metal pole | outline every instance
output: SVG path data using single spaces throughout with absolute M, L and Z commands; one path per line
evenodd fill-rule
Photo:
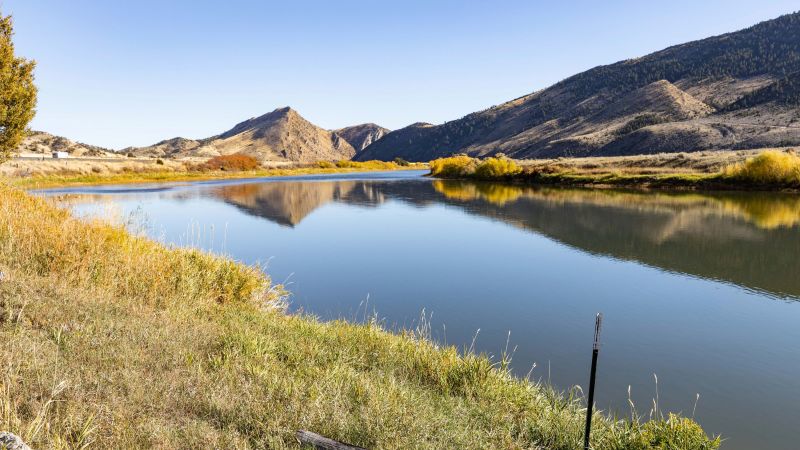
M 599 339 L 602 320 L 602 314 L 598 313 L 596 317 L 594 337 L 592 359 L 587 407 L 584 446 L 584 450 L 590 450 L 590 437 L 592 414 L 594 402 L 594 396 L 597 362 L 599 350 Z

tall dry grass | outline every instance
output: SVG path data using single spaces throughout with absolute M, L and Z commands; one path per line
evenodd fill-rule
M 748 158 L 745 162 L 727 166 L 722 172 L 724 176 L 739 181 L 761 185 L 789 186 L 793 187 L 800 186 L 800 156 L 794 153 L 776 150 L 767 150 L 754 157 Z
M 492 180 L 505 179 L 522 172 L 522 167 L 512 160 L 502 156 L 494 157 L 490 157 L 483 159 L 473 158 L 466 155 L 457 155 L 451 157 L 441 158 L 434 160 L 429 163 L 431 175 L 444 178 L 473 178 L 485 180 Z

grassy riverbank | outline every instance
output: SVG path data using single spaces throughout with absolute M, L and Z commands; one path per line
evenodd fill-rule
M 105 448 L 138 447 L 190 448 L 205 447 L 267 448 L 298 448 L 293 433 L 301 428 L 370 448 L 580 448 L 584 412 L 579 399 L 565 397 L 546 387 L 512 378 L 502 364 L 494 364 L 487 358 L 436 346 L 415 331 L 391 335 L 376 324 L 322 323 L 309 316 L 286 314 L 284 292 L 257 269 L 188 249 L 169 248 L 101 222 L 83 222 L 44 200 L 0 184 L 0 359 L 0 429 L 20 434 L 33 448 Z M 673 416 L 651 421 L 614 421 L 600 414 L 595 418 L 594 448 L 613 449 L 665 448 L 704 449 L 717 447 L 693 421 Z
M 361 162 L 341 161 L 337 163 L 325 162 L 284 167 L 262 168 L 251 170 L 208 170 L 193 166 L 179 166 L 164 168 L 158 165 L 132 170 L 95 173 L 91 171 L 46 173 L 27 176 L 12 176 L 8 178 L 14 186 L 26 189 L 37 189 L 62 186 L 67 186 L 161 182 L 196 181 L 223 179 L 232 179 L 320 174 L 348 173 L 370 171 L 382 171 L 426 168 L 425 164 L 400 165 L 394 162 L 372 161 Z
M 516 161 L 503 158 L 474 159 L 463 155 L 435 160 L 430 163 L 432 176 L 443 178 L 463 178 L 496 181 L 507 181 L 530 184 L 564 186 L 606 187 L 716 190 L 800 190 L 800 158 L 791 150 L 770 150 L 757 152 L 752 151 L 732 152 L 706 152 L 698 154 L 671 154 L 625 157 L 572 158 L 568 159 Z

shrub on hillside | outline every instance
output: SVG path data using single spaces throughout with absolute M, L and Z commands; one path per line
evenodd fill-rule
M 409 166 L 410 164 L 410 162 L 402 158 L 398 157 L 397 157 L 392 161 L 396 164 L 400 166 Z
M 800 157 L 793 153 L 772 150 L 768 150 L 741 163 L 726 167 L 723 171 L 723 175 L 739 180 L 757 184 L 770 184 L 800 186 Z
M 635 117 L 629 121 L 624 125 L 615 131 L 616 134 L 620 136 L 628 134 L 645 127 L 666 122 L 667 119 L 657 114 L 647 113 L 646 114 L 642 114 Z
M 200 168 L 204 170 L 235 171 L 255 170 L 260 166 L 259 162 L 253 157 L 241 154 L 232 154 L 213 157 L 201 165 Z
M 329 161 L 318 161 L 317 164 L 319 168 L 328 169 L 335 168 L 336 166 L 335 164 Z

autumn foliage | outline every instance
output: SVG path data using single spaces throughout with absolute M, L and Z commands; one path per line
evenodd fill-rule
M 253 157 L 242 154 L 232 154 L 213 157 L 199 167 L 204 170 L 223 171 L 245 171 L 257 169 L 260 165 L 258 161 Z

